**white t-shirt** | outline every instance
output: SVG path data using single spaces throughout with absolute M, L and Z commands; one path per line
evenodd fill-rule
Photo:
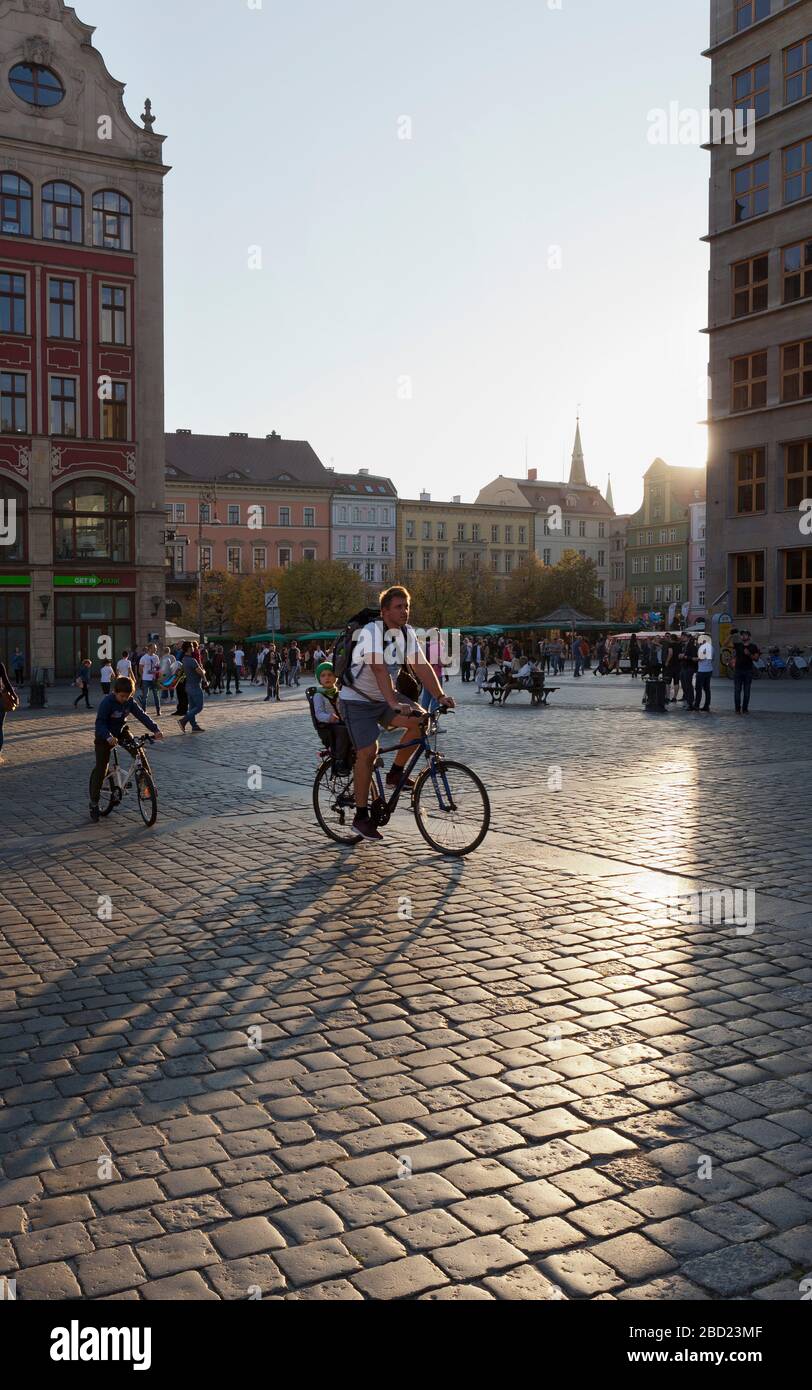
M 235 650 L 234 657 L 235 664 L 239 669 L 244 665 L 244 651 L 239 648 Z
M 368 697 L 379 702 L 385 702 L 386 698 L 379 686 L 370 662 L 371 657 L 383 657 L 389 675 L 393 683 L 407 654 L 412 664 L 416 658 L 425 659 L 418 647 L 414 629 L 410 626 L 406 628 L 407 642 L 400 641 L 400 630 L 394 629 L 385 633 L 383 621 L 378 618 L 359 630 L 355 635 L 354 658 L 350 665 L 353 684 L 342 686 L 341 698 L 349 702 L 369 703 Z
M 141 658 L 139 664 L 142 682 L 150 682 L 154 681 L 160 664 L 157 654 L 145 653 Z
M 118 662 L 116 668 L 117 674 L 121 677 L 130 677 L 132 673 L 130 661 L 128 657 L 123 657 Z
M 103 684 L 112 682 L 114 675 L 113 667 L 108 661 L 101 669 L 100 676 L 100 680 Z

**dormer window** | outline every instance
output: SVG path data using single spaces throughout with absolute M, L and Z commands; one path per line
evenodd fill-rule
M 169 467 L 166 471 L 166 475 L 169 477 L 177 477 L 177 469 Z
M 227 479 L 238 481 L 241 477 L 241 473 L 233 471 L 227 474 Z

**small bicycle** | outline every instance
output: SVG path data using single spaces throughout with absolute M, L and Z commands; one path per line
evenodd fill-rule
M 149 734 L 131 739 L 127 744 L 115 746 L 111 749 L 107 775 L 103 781 L 99 801 L 100 816 L 108 816 L 120 804 L 130 787 L 135 784 L 139 811 L 146 826 L 151 827 L 157 819 L 157 793 L 152 771 L 144 751 L 144 745 L 154 742 L 154 735 Z M 127 772 L 120 766 L 118 758 L 118 746 L 122 746 L 132 753 L 132 764 Z
M 383 758 L 376 759 L 370 796 L 369 814 L 376 828 L 386 825 L 395 811 L 406 780 L 422 755 L 428 761 L 411 791 L 411 807 L 420 833 L 432 848 L 443 855 L 461 857 L 475 851 L 489 830 L 491 811 L 487 791 L 478 776 L 465 765 L 447 759 L 436 750 L 440 710 L 422 718 L 420 737 L 407 745 L 416 751 L 403 769 L 400 782 L 387 800 L 381 771 Z M 352 768 L 336 773 L 330 751 L 325 749 L 313 786 L 313 804 L 318 823 L 330 838 L 344 845 L 356 845 L 362 837 L 351 829 L 356 809 Z

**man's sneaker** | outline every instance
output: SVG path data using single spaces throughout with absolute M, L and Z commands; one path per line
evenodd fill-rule
M 203 726 L 196 725 L 191 728 L 193 733 L 205 732 Z
M 90 819 L 94 822 L 98 822 L 100 818 L 100 813 L 98 804 L 90 803 L 89 808 Z
M 407 776 L 401 783 L 401 775 L 400 771 L 396 769 L 391 769 L 387 775 L 385 780 L 387 787 L 397 787 L 402 785 L 403 788 L 409 789 L 414 787 L 415 783 L 413 779 Z
M 361 816 L 356 814 L 352 824 L 352 830 L 364 838 L 372 840 L 383 840 L 377 828 L 368 816 Z

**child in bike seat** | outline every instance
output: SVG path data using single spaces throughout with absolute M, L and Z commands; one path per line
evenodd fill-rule
M 338 691 L 334 669 L 331 662 L 323 661 L 318 666 L 315 673 L 319 683 L 313 695 L 312 702 L 313 715 L 326 746 L 330 747 L 336 772 L 345 774 L 350 768 L 350 743 L 347 729 L 337 712 L 336 705 Z
M 110 749 L 118 743 L 129 751 L 133 752 L 132 735 L 126 723 L 127 714 L 131 714 L 153 734 L 159 739 L 163 737 L 158 726 L 150 719 L 133 698 L 135 687 L 134 681 L 128 677 L 119 677 L 114 681 L 111 693 L 103 698 L 98 707 L 94 735 L 94 741 L 96 760 L 90 783 L 90 818 L 94 821 L 99 821 L 99 800 L 103 783 L 108 771 Z

